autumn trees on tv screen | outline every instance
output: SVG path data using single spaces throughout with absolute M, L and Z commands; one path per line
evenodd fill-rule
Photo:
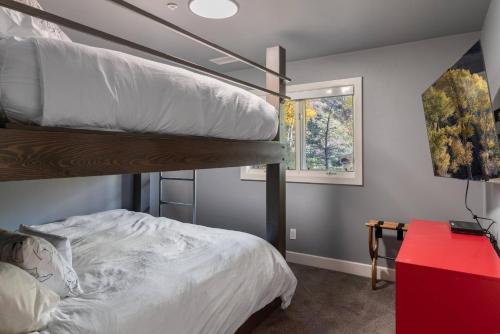
M 479 179 L 497 178 L 500 170 L 500 163 L 497 133 L 496 133 L 494 116 L 492 112 L 488 86 L 484 71 L 474 74 L 469 68 L 451 68 L 435 82 L 422 96 L 432 160 L 435 175 L 449 177 Z

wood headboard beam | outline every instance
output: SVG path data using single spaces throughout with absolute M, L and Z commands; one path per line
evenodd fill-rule
M 266 175 L 266 234 L 267 240 L 277 248 L 284 257 L 286 250 L 286 167 L 286 163 L 283 159 L 280 163 L 267 164 Z M 286 50 L 280 46 L 276 46 L 267 49 L 266 56 L 266 67 L 286 76 Z M 281 107 L 283 100 L 277 96 L 267 95 L 267 101 L 280 111 L 280 123 L 275 142 L 285 146 L 286 141 L 284 125 L 285 118 Z M 268 74 L 266 76 L 266 88 L 271 90 L 278 91 L 281 95 L 285 95 L 286 91 L 285 81 L 278 77 Z
M 271 141 L 243 141 L 185 136 L 169 136 L 94 131 L 59 129 L 48 129 L 41 127 L 15 128 L 0 128 L 0 181 L 9 181 L 103 175 L 131 174 L 166 171 L 244 166 L 255 164 L 275 163 L 283 160 L 285 148 L 280 143 Z

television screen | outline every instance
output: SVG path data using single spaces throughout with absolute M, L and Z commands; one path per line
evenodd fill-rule
M 500 154 L 497 135 L 481 46 L 479 41 L 454 65 L 450 68 L 429 88 L 422 95 L 427 130 L 434 172 L 436 176 L 476 180 L 487 180 L 500 177 Z

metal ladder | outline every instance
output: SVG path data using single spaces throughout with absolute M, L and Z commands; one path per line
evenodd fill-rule
M 191 172 L 193 173 L 191 178 L 175 177 L 164 177 L 162 172 L 160 173 L 159 180 L 159 209 L 161 215 L 161 209 L 162 205 L 182 206 L 186 207 L 187 206 L 191 207 L 192 214 L 192 218 L 191 223 L 196 225 L 196 169 Z M 163 200 L 163 182 L 167 181 L 181 181 L 192 182 L 192 202 L 190 203 L 177 202 L 173 201 Z

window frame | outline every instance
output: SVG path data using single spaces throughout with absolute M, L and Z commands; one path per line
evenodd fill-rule
M 287 93 L 293 100 L 315 98 L 333 96 L 337 95 L 328 95 L 325 91 L 323 94 L 316 92 L 319 90 L 329 89 L 333 87 L 339 87 L 352 86 L 353 88 L 354 146 L 354 172 L 333 172 L 329 175 L 324 171 L 302 170 L 305 156 L 305 150 L 303 138 L 305 131 L 305 120 L 302 116 L 302 110 L 295 113 L 295 129 L 295 170 L 286 170 L 286 182 L 299 183 L 327 184 L 350 185 L 363 186 L 363 119 L 362 104 L 363 100 L 362 87 L 362 77 L 355 77 L 344 79 L 327 81 L 293 85 L 287 86 Z M 262 181 L 266 179 L 265 174 L 265 169 L 256 169 L 251 166 L 246 166 L 240 168 L 240 180 Z M 266 97 L 260 92 L 252 92 L 264 98 Z

